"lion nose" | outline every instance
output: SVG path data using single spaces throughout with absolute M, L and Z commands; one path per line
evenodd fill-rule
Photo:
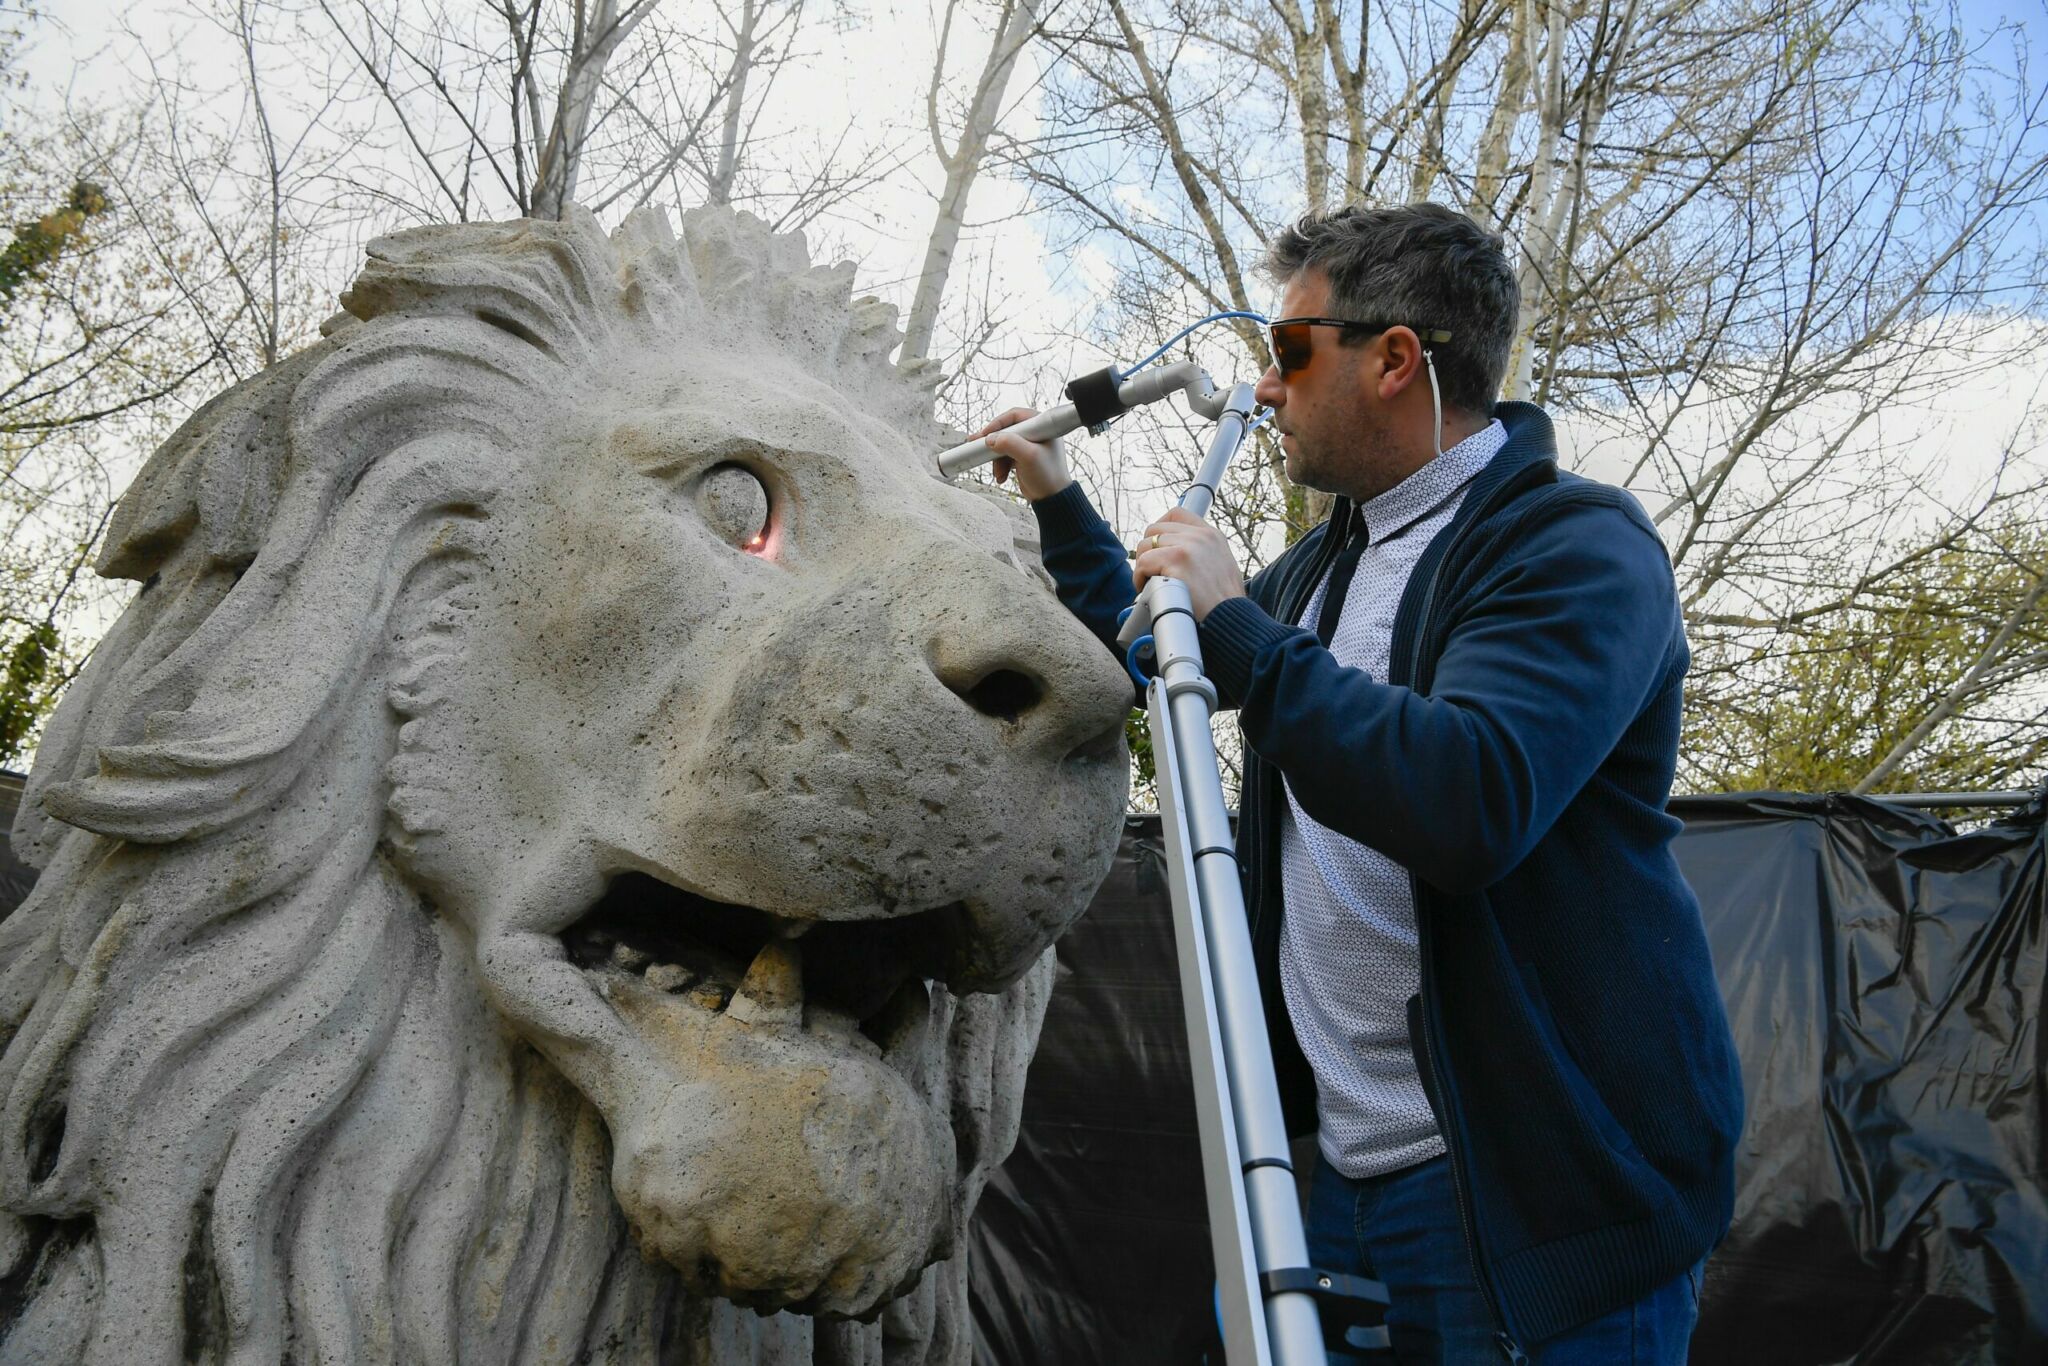
M 1020 600 L 1016 586 L 998 582 L 1003 593 L 974 594 L 960 615 L 949 614 L 929 647 L 928 663 L 937 680 L 972 711 L 1001 724 L 1013 742 L 1064 754 L 1119 736 L 1131 700 L 1128 681 L 1105 649 L 1054 601 Z
M 1108 750 L 1121 738 L 1123 719 L 1129 707 L 1129 690 L 1104 651 L 1099 660 L 1063 661 L 1048 669 L 1046 659 L 974 659 L 973 655 L 933 661 L 933 672 L 942 684 L 972 710 L 995 721 L 1019 745 L 1068 757 Z M 1081 649 L 1102 650 L 1091 637 L 1081 636 Z
M 958 671 L 938 671 L 941 682 L 977 712 L 1007 722 L 1015 722 L 1042 702 L 1046 693 L 1038 680 L 1015 668 L 996 667 L 977 677 Z

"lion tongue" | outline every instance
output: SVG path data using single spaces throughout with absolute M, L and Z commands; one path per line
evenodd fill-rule
M 756 955 L 725 1012 L 729 1019 L 754 1027 L 801 1027 L 804 1005 L 801 949 L 794 939 L 770 938 Z

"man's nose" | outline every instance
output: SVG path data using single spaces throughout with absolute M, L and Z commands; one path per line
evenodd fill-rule
M 1277 409 L 1283 406 L 1286 400 L 1285 386 L 1276 364 L 1267 368 L 1255 385 L 1254 396 L 1256 401 L 1266 406 Z

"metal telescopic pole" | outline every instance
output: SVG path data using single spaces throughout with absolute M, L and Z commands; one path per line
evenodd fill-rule
M 1147 694 L 1195 1084 L 1226 1353 L 1230 1366 L 1327 1366 L 1318 1304 L 1305 1289 L 1281 1287 L 1272 1273 L 1294 1286 L 1309 1264 L 1227 808 L 1210 724 L 1217 693 L 1203 672 L 1196 625 L 1186 584 L 1169 578 L 1150 579 L 1123 631 L 1127 649 L 1149 634 L 1157 666 Z M 1251 385 L 1233 386 L 1200 474 L 1180 505 L 1198 516 L 1205 516 L 1222 473 L 1247 434 L 1253 401 Z

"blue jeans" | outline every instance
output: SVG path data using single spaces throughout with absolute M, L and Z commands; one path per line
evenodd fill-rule
M 1305 1226 L 1312 1265 L 1385 1282 L 1391 1301 L 1387 1319 L 1395 1359 L 1403 1366 L 1421 1362 L 1449 1366 L 1500 1366 L 1505 1361 L 1493 1316 L 1477 1287 L 1458 1212 L 1447 1157 L 1441 1156 L 1387 1175 L 1359 1180 L 1343 1177 L 1319 1153 L 1311 1183 Z M 1699 1266 L 1635 1302 L 1544 1342 L 1519 1344 L 1534 1366 L 1683 1366 L 1698 1311 Z

